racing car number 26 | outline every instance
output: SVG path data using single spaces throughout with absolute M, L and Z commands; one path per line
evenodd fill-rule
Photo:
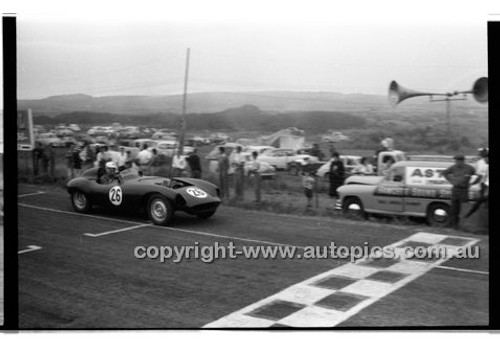
M 109 192 L 109 199 L 112 204 L 117 206 L 121 205 L 123 196 L 122 194 L 122 190 L 120 186 L 115 186 L 111 188 Z
M 207 197 L 207 193 L 204 191 L 196 187 L 191 187 L 186 190 L 187 193 L 194 197 L 199 198 L 203 198 Z

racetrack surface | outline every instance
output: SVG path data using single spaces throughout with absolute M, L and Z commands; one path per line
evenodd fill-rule
M 478 236 L 445 229 L 434 229 L 423 226 L 403 226 L 348 220 L 342 218 L 302 217 L 256 212 L 221 206 L 212 219 L 202 220 L 183 214 L 176 215 L 169 227 L 154 226 L 141 214 L 107 213 L 96 209 L 90 216 L 74 213 L 67 193 L 62 190 L 46 191 L 35 186 L 20 185 L 18 203 L 19 219 L 19 326 L 24 329 L 39 328 L 197 328 L 207 325 L 305 280 L 346 265 L 350 260 L 332 259 L 227 259 L 207 263 L 192 258 L 178 263 L 133 257 L 136 246 L 210 246 L 217 242 L 222 246 L 232 242 L 238 248 L 251 245 L 327 246 L 334 241 L 336 245 L 353 246 L 366 244 L 380 246 L 392 244 L 419 233 L 478 239 L 473 242 L 480 247 L 480 258 L 464 260 L 452 259 L 428 270 L 416 279 L 393 291 L 335 325 L 340 327 L 449 326 L 475 326 L 488 324 L 488 236 Z M 274 309 L 284 313 L 270 315 L 287 315 L 288 307 Z

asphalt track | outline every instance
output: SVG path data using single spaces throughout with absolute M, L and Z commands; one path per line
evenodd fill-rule
M 350 260 L 328 259 L 220 259 L 208 264 L 193 258 L 177 263 L 134 258 L 134 248 L 138 246 L 203 246 L 233 243 L 237 248 L 250 245 L 328 246 L 332 241 L 337 245 L 353 246 L 366 244 L 381 246 L 392 244 L 420 232 L 458 237 L 476 238 L 480 251 L 480 259 L 451 259 L 433 268 L 335 325 L 339 327 L 467 326 L 488 325 L 488 236 L 478 236 L 445 229 L 432 229 L 425 226 L 404 226 L 348 220 L 340 218 L 300 217 L 248 211 L 222 205 L 213 218 L 205 221 L 183 214 L 176 216 L 169 227 L 152 226 L 141 214 L 111 214 L 96 210 L 90 216 L 73 213 L 68 194 L 64 190 L 42 191 L 37 187 L 21 185 L 19 189 L 19 326 L 24 329 L 41 328 L 196 328 L 204 326 L 303 281 L 345 265 Z

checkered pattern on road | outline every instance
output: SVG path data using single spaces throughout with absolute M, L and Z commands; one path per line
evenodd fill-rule
M 459 248 L 472 246 L 479 241 L 475 239 L 434 234 L 420 232 L 391 245 L 396 250 L 409 246 L 414 247 L 440 245 L 447 249 L 446 258 L 431 257 L 427 259 L 401 259 L 365 258 L 352 263 L 348 263 L 294 285 L 282 291 L 219 319 L 204 326 L 208 328 L 241 327 L 334 327 L 365 308 L 424 274 L 457 254 Z

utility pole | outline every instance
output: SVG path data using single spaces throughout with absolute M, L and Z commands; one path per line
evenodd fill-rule
M 467 100 L 467 98 L 450 98 L 454 95 L 458 94 L 458 92 L 455 92 L 455 94 L 449 93 L 448 94 L 445 99 L 440 99 L 436 100 L 432 99 L 429 101 L 434 102 L 446 102 L 446 110 L 447 126 L 447 130 L 448 146 L 451 148 L 453 141 L 453 136 L 451 124 L 451 101 L 462 100 Z
M 184 88 L 183 101 L 181 121 L 180 129 L 179 144 L 179 148 L 181 155 L 183 151 L 186 129 L 186 112 L 187 94 L 188 78 L 189 68 L 190 52 L 190 48 L 187 49 L 186 64 L 185 77 L 184 84 Z

